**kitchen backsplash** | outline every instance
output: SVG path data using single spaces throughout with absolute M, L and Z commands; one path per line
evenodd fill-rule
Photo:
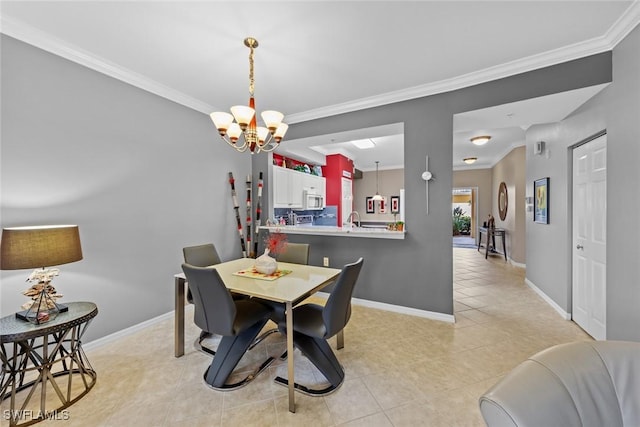
M 313 220 L 312 225 L 323 226 L 337 226 L 337 206 L 327 206 L 322 211 L 316 210 L 295 210 L 294 213 L 299 216 L 312 216 Z M 275 218 L 271 218 L 277 221 L 281 218 L 284 218 L 288 225 L 296 225 L 294 224 L 289 224 L 290 214 L 292 210 L 287 208 L 275 208 L 274 210 Z

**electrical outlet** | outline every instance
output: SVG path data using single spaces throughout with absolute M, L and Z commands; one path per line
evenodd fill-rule
M 329 257 L 324 257 L 323 260 L 323 266 L 325 267 L 329 267 Z

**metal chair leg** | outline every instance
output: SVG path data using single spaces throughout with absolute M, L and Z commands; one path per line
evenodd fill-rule
M 219 387 L 213 386 L 207 382 L 207 375 L 209 371 L 208 367 L 203 376 L 206 385 L 210 388 L 215 390 L 224 391 L 228 391 L 237 389 L 245 386 L 251 382 L 255 378 L 268 367 L 269 367 L 274 360 L 274 357 L 269 357 L 266 361 L 250 374 L 242 380 L 235 383 L 229 384 L 225 384 Z
M 257 338 L 253 342 L 248 349 L 248 350 L 252 350 L 253 348 L 259 344 L 271 334 L 279 332 L 278 328 L 274 328 L 266 331 Z
M 202 345 L 202 341 L 213 336 L 213 334 L 203 331 L 201 331 L 200 335 L 196 340 L 194 343 L 194 347 L 195 349 L 208 355 L 215 356 L 216 352 L 213 350 L 206 347 Z

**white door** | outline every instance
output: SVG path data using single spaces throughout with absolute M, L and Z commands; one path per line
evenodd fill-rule
M 573 210 L 572 251 L 573 255 L 572 312 L 573 320 L 595 339 L 601 340 L 606 339 L 606 175 L 606 134 L 573 150 Z
M 353 210 L 352 180 L 342 177 L 342 194 L 341 217 L 342 215 L 341 221 L 338 226 L 348 223 L 348 217 Z M 354 223 L 356 220 L 354 217 Z

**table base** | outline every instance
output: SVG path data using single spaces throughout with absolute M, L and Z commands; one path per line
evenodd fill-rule
M 97 374 L 90 364 L 82 348 L 80 339 L 89 322 L 87 322 L 52 334 L 27 340 L 0 344 L 0 358 L 2 365 L 0 380 L 0 400 L 10 402 L 10 409 L 1 411 L 1 419 L 8 419 L 11 427 L 19 427 L 31 425 L 45 419 L 65 420 L 69 418 L 69 414 L 65 409 L 87 394 L 96 383 Z

